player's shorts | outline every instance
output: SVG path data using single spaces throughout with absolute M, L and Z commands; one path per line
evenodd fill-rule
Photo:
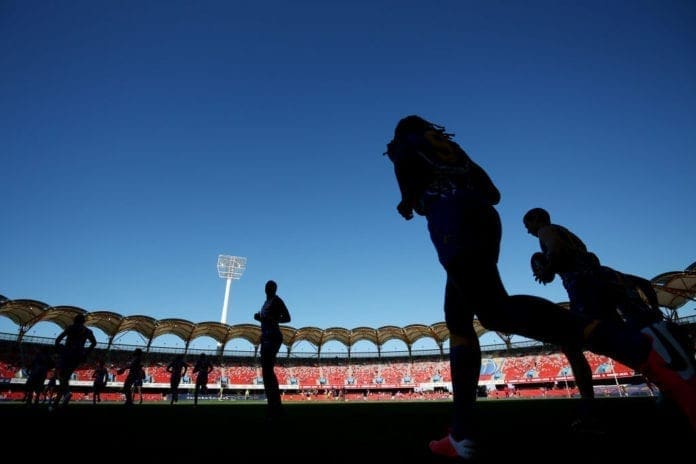
M 471 323 L 475 314 L 483 319 L 488 311 L 495 310 L 496 303 L 507 296 L 497 268 L 502 228 L 499 216 L 495 208 L 485 203 L 466 190 L 459 190 L 450 194 L 428 199 L 426 216 L 431 240 L 437 252 L 439 261 L 448 273 L 448 284 L 445 299 L 445 318 L 448 328 L 455 333 L 468 334 L 471 329 Z

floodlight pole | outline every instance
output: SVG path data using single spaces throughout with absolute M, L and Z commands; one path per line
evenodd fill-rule
M 226 255 L 219 255 L 217 263 L 217 266 L 219 277 L 226 279 L 226 287 L 221 318 L 221 323 L 226 324 L 231 283 L 233 279 L 239 279 L 243 273 L 246 267 L 246 258 Z
M 229 297 L 232 279 L 227 277 L 226 282 L 226 286 L 224 299 L 221 318 L 221 323 L 227 323 L 227 317 Z

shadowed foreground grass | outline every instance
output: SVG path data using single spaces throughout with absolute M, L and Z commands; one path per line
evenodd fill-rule
M 208 462 L 212 459 L 230 464 L 247 462 L 358 463 L 443 462 L 430 456 L 427 449 L 428 440 L 445 436 L 449 422 L 451 402 L 331 403 L 286 403 L 287 415 L 281 423 L 270 425 L 265 422 L 265 403 L 211 402 L 194 407 L 190 404 L 148 404 L 126 407 L 121 404 L 70 404 L 68 408 L 49 412 L 45 406 L 29 407 L 16 403 L 0 405 L 0 416 L 3 425 L 2 440 L 6 452 L 11 449 L 25 450 L 37 458 L 54 459 L 62 455 L 70 462 Z M 577 400 L 485 400 L 477 402 L 477 414 L 481 425 L 479 439 L 487 452 L 482 461 L 494 463 L 517 462 L 554 463 L 585 460 L 589 463 L 640 461 L 648 459 L 691 461 L 696 449 L 693 433 L 682 419 L 657 406 L 653 398 L 601 398 L 598 405 L 607 430 L 604 435 L 571 433 L 568 426 L 574 417 Z

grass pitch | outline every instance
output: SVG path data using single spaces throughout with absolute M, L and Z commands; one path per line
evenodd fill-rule
M 186 402 L 173 405 L 166 403 L 136 405 L 128 407 L 118 403 L 72 403 L 66 408 L 49 412 L 45 406 L 27 407 L 18 403 L 0 404 L 0 419 L 3 425 L 2 438 L 6 452 L 18 449 L 27 460 L 31 456 L 46 462 L 62 457 L 60 462 L 132 462 L 251 463 L 270 462 L 301 463 L 422 463 L 445 462 L 429 455 L 427 443 L 446 434 L 452 405 L 449 401 L 389 402 L 306 402 L 285 404 L 287 415 L 280 423 L 268 424 L 265 419 L 265 402 L 212 401 L 195 406 Z M 481 400 L 476 405 L 480 441 L 485 452 L 481 462 L 500 463 L 528 462 L 557 464 L 562 462 L 619 463 L 657 459 L 661 461 L 690 462 L 696 454 L 695 435 L 681 416 L 664 407 L 659 407 L 654 398 L 599 398 L 598 403 L 606 434 L 581 434 L 570 432 L 569 425 L 576 415 L 577 399 Z

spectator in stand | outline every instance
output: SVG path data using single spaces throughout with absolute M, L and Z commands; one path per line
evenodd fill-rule
M 102 401 L 101 397 L 101 393 L 105 390 L 108 379 L 108 370 L 103 359 L 99 359 L 94 370 L 92 375 L 93 381 L 93 404 L 95 404 Z
M 206 353 L 201 353 L 196 361 L 192 373 L 197 374 L 194 392 L 194 406 L 197 406 L 200 393 L 207 393 L 208 389 L 207 387 L 209 374 L 211 373 L 214 367 Z
M 265 285 L 266 300 L 259 311 L 254 314 L 253 318 L 261 323 L 261 343 L 260 356 L 263 380 L 267 401 L 267 420 L 275 421 L 284 415 L 278 381 L 274 370 L 277 354 L 282 344 L 283 337 L 279 324 L 291 322 L 291 318 L 287 307 L 284 302 L 277 294 L 277 283 L 272 280 L 268 280 Z
M 185 362 L 183 354 L 178 354 L 167 366 L 166 370 L 170 375 L 170 396 L 171 394 L 170 404 L 178 403 L 179 391 L 179 387 L 182 378 L 186 373 L 189 367 L 188 363 Z
M 73 323 L 58 335 L 55 341 L 55 346 L 58 353 L 57 370 L 59 387 L 53 403 L 49 405 L 49 409 L 53 409 L 61 404 L 65 406 L 69 403 L 71 396 L 69 382 L 78 366 L 85 361 L 94 349 L 97 343 L 93 331 L 85 326 L 86 318 L 83 314 L 78 314 L 73 318 Z M 89 341 L 89 346 L 85 346 Z

